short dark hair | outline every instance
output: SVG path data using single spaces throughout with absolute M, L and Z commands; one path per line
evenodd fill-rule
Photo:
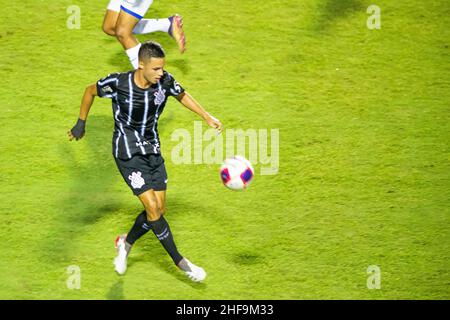
M 147 41 L 143 43 L 142 44 L 138 54 L 139 60 L 141 61 L 153 58 L 163 58 L 165 57 L 165 53 L 161 45 L 158 43 L 154 41 Z

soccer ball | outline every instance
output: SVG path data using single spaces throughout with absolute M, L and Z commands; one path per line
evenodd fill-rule
M 241 156 L 236 155 L 232 157 L 225 160 L 221 167 L 220 172 L 221 178 L 224 185 L 228 188 L 234 190 L 241 190 L 247 187 L 251 181 L 254 175 L 254 170 L 251 164 L 248 160 Z

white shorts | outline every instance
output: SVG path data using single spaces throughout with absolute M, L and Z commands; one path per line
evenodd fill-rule
M 110 0 L 107 9 L 117 12 L 123 11 L 127 13 L 132 15 L 138 19 L 142 19 L 148 10 L 154 0 Z

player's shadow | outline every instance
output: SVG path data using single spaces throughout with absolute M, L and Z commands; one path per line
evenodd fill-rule
M 106 299 L 109 300 L 123 300 L 125 299 L 123 291 L 123 278 L 120 278 L 110 289 L 106 295 Z
M 123 51 L 117 51 L 110 55 L 110 56 L 108 60 L 108 63 L 111 67 L 111 72 L 125 72 L 133 69 L 129 60 L 125 52 Z
M 185 59 L 172 59 L 170 62 L 170 67 L 174 66 L 176 68 L 180 70 L 183 75 L 187 75 L 190 73 L 191 69 L 189 64 L 187 60 Z
M 327 32 L 335 20 L 345 17 L 353 12 L 360 11 L 364 9 L 363 3 L 359 0 L 323 0 L 320 5 L 318 12 L 318 16 L 312 28 L 315 32 Z
M 128 259 L 128 267 L 127 272 L 133 272 L 133 265 L 142 263 L 152 265 L 161 270 L 165 273 L 171 276 L 175 279 L 181 282 L 185 283 L 189 285 L 194 289 L 198 290 L 202 290 L 207 288 L 207 284 L 200 282 L 194 282 L 187 277 L 184 272 L 180 270 L 176 267 L 159 242 L 153 235 L 147 235 L 142 238 L 146 241 L 146 245 L 140 250 L 139 254 L 135 254 L 131 253 Z M 150 239 L 150 236 L 155 239 Z
M 88 122 L 86 135 L 82 140 L 69 142 L 67 137 L 62 132 L 61 143 L 57 146 L 64 169 L 68 177 L 58 197 L 57 205 L 61 213 L 54 219 L 53 234 L 42 245 L 44 253 L 51 259 L 59 261 L 73 258 L 70 253 L 77 234 L 82 234 L 86 228 L 95 224 L 103 217 L 125 211 L 130 213 L 130 217 L 123 217 L 128 220 L 136 210 L 136 205 L 129 204 L 128 206 L 115 199 L 112 188 L 121 178 L 116 168 L 111 151 L 111 134 L 113 126 L 113 117 L 92 115 Z

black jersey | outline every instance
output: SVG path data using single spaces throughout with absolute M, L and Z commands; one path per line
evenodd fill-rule
M 157 125 L 160 116 L 164 109 L 168 97 L 180 95 L 185 90 L 175 80 L 170 73 L 165 71 L 162 77 L 158 83 L 146 89 L 142 89 L 137 86 L 134 81 L 134 71 L 123 73 L 113 73 L 102 79 L 97 82 L 97 92 L 100 97 L 112 98 L 112 106 L 115 125 L 112 142 L 113 150 L 113 154 L 116 158 L 125 159 L 131 158 L 136 154 L 160 154 L 160 144 Z

